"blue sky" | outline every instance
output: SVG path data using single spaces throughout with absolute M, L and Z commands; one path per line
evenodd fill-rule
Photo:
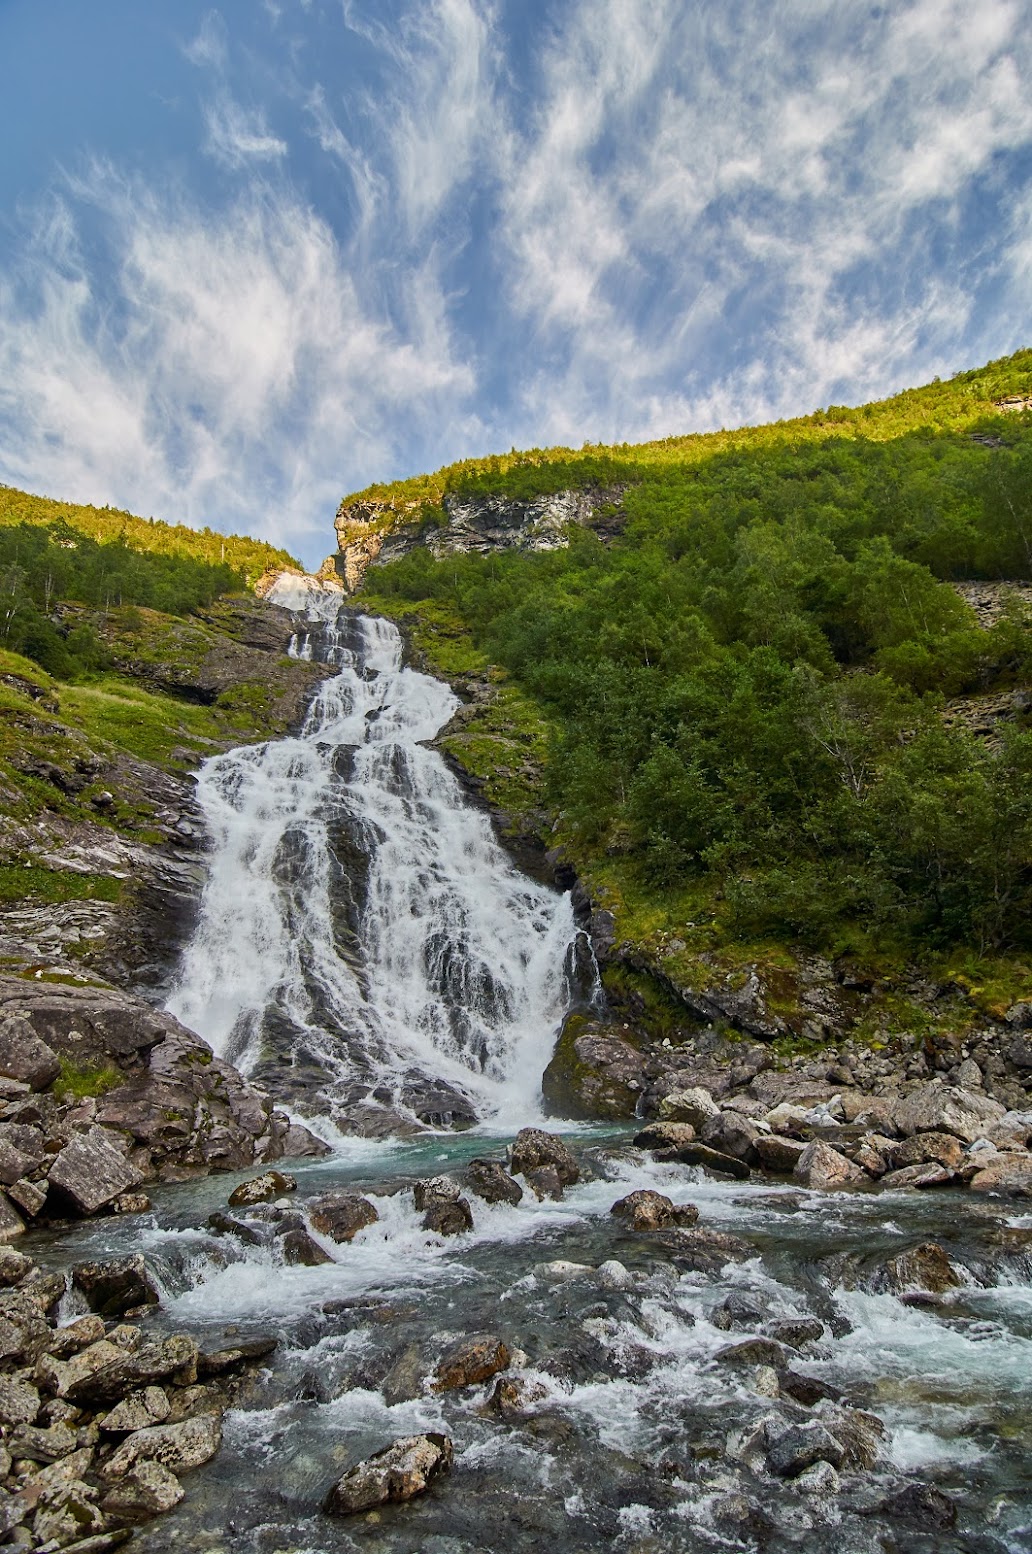
M 1032 0 L 840 0 L 285 0 L 231 0 L 215 9 L 186 0 L 0 0 L 0 56 L 5 62 L 4 156 L 0 159 L 0 480 L 41 492 L 277 539 L 314 564 L 330 549 L 333 510 L 345 490 L 509 446 L 628 440 L 755 421 L 877 396 L 1032 344 Z

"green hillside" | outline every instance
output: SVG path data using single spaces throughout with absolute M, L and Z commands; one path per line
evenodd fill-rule
M 1032 645 L 1023 594 L 999 585 L 1032 578 L 1032 413 L 997 408 L 998 400 L 1032 397 L 1032 350 L 860 409 L 833 407 L 791 422 L 627 447 L 518 453 L 452 466 L 434 476 L 361 492 L 362 498 L 433 505 L 449 492 L 524 497 L 577 484 L 624 485 L 613 542 L 576 529 L 566 551 L 432 558 L 425 548 L 367 574 L 365 595 L 380 608 L 417 618 L 424 645 L 443 632 L 454 658 L 456 632 L 535 709 L 547 750 L 539 783 L 527 767 L 527 806 L 546 800 L 560 839 L 629 938 L 651 947 L 674 942 L 664 963 L 690 979 L 697 956 L 766 945 L 776 960 L 783 948 L 985 967 L 985 957 L 1008 957 L 1020 981 L 1032 946 Z M 953 583 L 986 579 L 992 606 L 978 618 Z M 488 745 L 481 753 L 488 788 L 501 763 Z

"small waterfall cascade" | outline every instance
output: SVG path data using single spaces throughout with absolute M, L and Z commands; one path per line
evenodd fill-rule
M 401 666 L 403 640 L 394 624 L 344 609 L 339 588 L 286 574 L 268 597 L 299 615 L 290 653 L 329 662 L 337 670 L 316 693 L 300 736 L 232 750 L 205 762 L 196 789 L 213 844 L 198 923 L 183 957 L 169 1009 L 245 1072 L 265 1080 L 307 1116 L 325 1117 L 346 1133 L 384 1134 L 416 1125 L 481 1120 L 501 1127 L 522 1125 L 540 1114 L 540 1078 L 590 952 L 575 924 L 570 899 L 520 873 L 494 838 L 488 818 L 470 804 L 439 753 L 427 747 L 459 704 L 448 685 Z

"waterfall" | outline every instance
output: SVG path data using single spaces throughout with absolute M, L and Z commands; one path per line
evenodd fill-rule
M 459 701 L 446 684 L 402 666 L 402 639 L 393 623 L 343 610 L 340 589 L 286 574 L 268 597 L 299 614 L 291 654 L 328 661 L 338 671 L 319 688 L 299 736 L 236 749 L 209 759 L 198 774 L 197 793 L 211 839 L 209 873 L 196 928 L 183 957 L 169 1009 L 245 1072 L 266 1080 L 308 1115 L 327 1115 L 345 1132 L 384 1133 L 422 1122 L 486 1121 L 519 1126 L 540 1114 L 540 1079 L 574 989 L 578 935 L 569 898 L 522 875 L 497 843 L 486 815 L 471 806 L 440 755 L 425 746 L 453 716 Z

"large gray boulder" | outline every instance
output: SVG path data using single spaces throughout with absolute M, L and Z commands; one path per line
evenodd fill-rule
M 986 1129 L 1006 1115 L 1006 1107 L 987 1096 L 933 1080 L 915 1087 L 894 1109 L 893 1120 L 898 1131 L 906 1137 L 925 1132 L 953 1135 L 967 1143 L 972 1143 L 985 1134 Z
M 332 1488 L 324 1501 L 323 1510 L 330 1515 L 349 1515 L 371 1510 L 387 1504 L 404 1502 L 425 1492 L 435 1480 L 450 1470 L 453 1460 L 452 1441 L 446 1436 L 434 1432 L 400 1439 L 347 1471 Z
M 81 1214 L 92 1215 L 109 1204 L 123 1192 L 140 1184 L 143 1176 L 116 1148 L 102 1128 L 94 1127 L 84 1134 L 75 1134 L 66 1146 L 58 1153 L 49 1172 L 49 1182 L 65 1193 Z
M 828 1190 L 857 1185 L 867 1179 L 866 1173 L 837 1151 L 816 1138 L 808 1144 L 798 1159 L 793 1169 L 793 1177 L 805 1186 L 820 1190 Z

